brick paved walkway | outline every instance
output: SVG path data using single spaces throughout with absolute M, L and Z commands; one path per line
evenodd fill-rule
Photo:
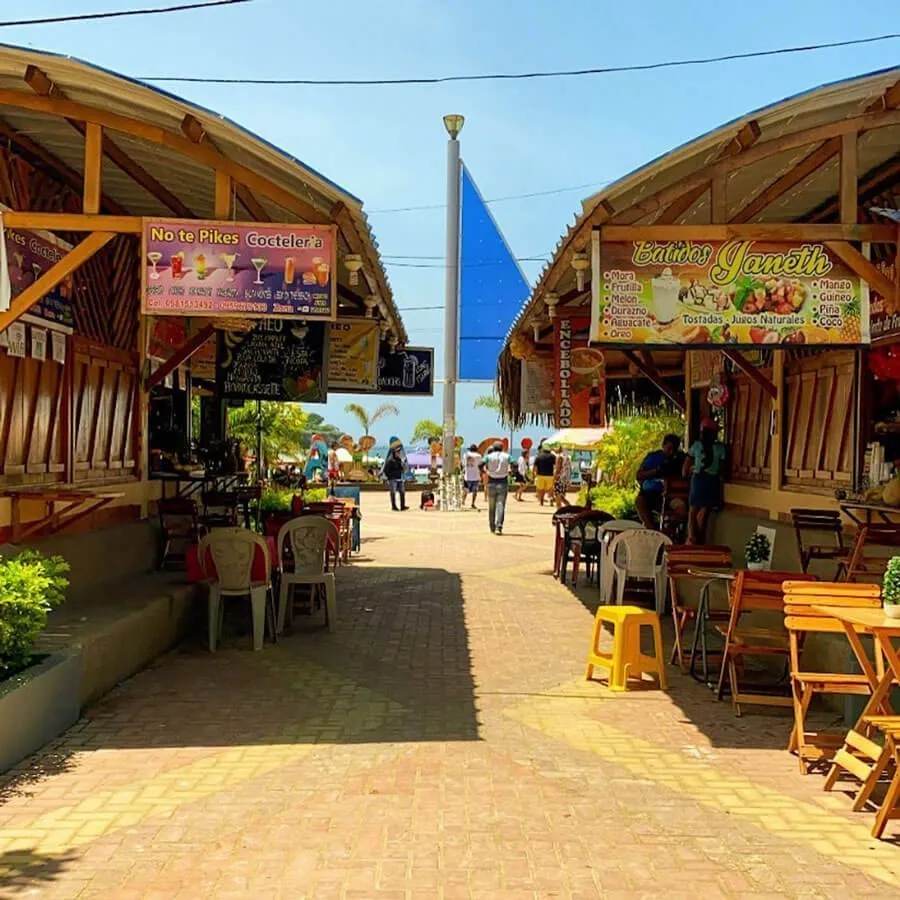
M 603 686 L 581 680 L 591 624 L 590 591 L 581 600 L 549 578 L 550 514 L 530 503 L 513 505 L 504 537 L 489 536 L 483 514 L 380 513 L 380 497 L 366 497 L 363 557 L 339 575 L 340 631 L 302 630 L 254 655 L 239 636 L 214 656 L 190 644 L 114 691 L 65 736 L 0 785 L 0 897 L 154 900 L 339 898 L 451 900 L 455 898 L 814 897 L 900 896 L 900 847 L 869 839 L 870 814 L 851 814 L 846 796 L 822 794 L 820 776 L 801 777 L 785 747 L 788 719 L 752 712 L 739 719 L 692 680 L 671 672 L 672 690 L 612 696 Z

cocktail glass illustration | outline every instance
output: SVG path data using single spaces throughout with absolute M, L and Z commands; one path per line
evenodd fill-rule
M 149 275 L 150 279 L 157 280 L 160 276 L 157 267 L 158 263 L 161 261 L 163 254 L 158 251 L 150 251 L 146 254 L 151 265 L 151 271 Z
M 327 285 L 329 279 L 330 269 L 328 263 L 322 260 L 314 261 L 314 270 L 317 282 L 319 286 L 323 286 Z
M 219 256 L 227 268 L 227 273 L 226 282 L 234 282 L 235 278 L 234 271 L 234 264 L 238 256 L 236 253 L 223 253 Z
M 174 279 L 178 279 L 182 278 L 183 272 L 184 253 L 180 251 L 172 255 L 170 262 L 171 262 L 171 274 Z
M 257 279 L 252 283 L 259 285 L 263 285 L 264 283 L 261 277 L 261 273 L 268 260 L 267 258 L 257 257 L 253 257 L 250 261 L 257 273 Z
M 294 283 L 295 275 L 295 258 L 291 256 L 285 257 L 284 266 L 284 283 L 287 287 Z
M 207 273 L 207 263 L 205 254 L 199 253 L 193 257 L 195 273 L 199 281 L 205 278 Z
M 32 263 L 32 268 L 35 282 L 37 281 L 43 271 L 42 266 L 36 263 Z

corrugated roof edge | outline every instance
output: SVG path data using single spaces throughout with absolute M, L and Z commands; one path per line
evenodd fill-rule
M 887 67 L 863 74 L 822 84 L 797 93 L 739 116 L 667 151 L 610 183 L 601 190 L 582 201 L 580 214 L 576 212 L 573 223 L 560 238 L 552 255 L 545 264 L 536 281 L 535 286 L 507 333 L 504 347 L 508 345 L 509 339 L 518 328 L 544 286 L 544 280 L 572 231 L 580 226 L 581 222 L 591 214 L 602 201 L 631 186 L 631 182 L 645 178 L 664 161 L 689 149 L 697 151 L 704 142 L 721 139 L 738 124 L 772 113 L 797 101 L 834 88 L 876 79 L 889 73 L 897 73 L 900 77 L 900 67 Z
M 65 60 L 83 67 L 89 71 L 99 72 L 151 91 L 186 107 L 202 116 L 213 117 L 242 133 L 268 150 L 276 153 L 287 161 L 294 164 L 337 194 L 339 200 L 350 201 L 348 207 L 352 215 L 360 221 L 373 247 L 390 294 L 387 298 L 402 333 L 399 337 L 406 343 L 408 338 L 399 310 L 394 302 L 392 289 L 379 250 L 379 246 L 363 208 L 363 201 L 358 197 L 281 148 L 224 115 L 143 80 L 134 78 L 74 56 L 1 42 L 0 51 L 6 50 L 40 58 Z

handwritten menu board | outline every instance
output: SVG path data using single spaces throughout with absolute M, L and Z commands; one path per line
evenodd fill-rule
M 406 347 L 401 350 L 392 351 L 387 344 L 382 344 L 379 365 L 379 393 L 393 395 L 408 395 L 431 396 L 434 392 L 434 348 Z
M 260 320 L 250 332 L 218 332 L 216 375 L 218 391 L 222 399 L 239 399 L 314 402 L 325 402 L 327 394 L 326 324 L 320 322 L 301 324 L 292 320 Z

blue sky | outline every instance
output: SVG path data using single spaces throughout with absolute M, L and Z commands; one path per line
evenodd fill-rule
M 463 157 L 485 199 L 591 183 L 593 188 L 492 205 L 492 211 L 517 256 L 548 256 L 585 195 L 675 146 L 748 111 L 822 83 L 898 64 L 900 39 L 872 45 L 682 69 L 548 80 L 392 87 L 274 87 L 165 84 L 166 89 L 230 117 L 308 163 L 364 201 L 384 256 L 440 256 L 444 246 L 444 210 L 378 214 L 380 209 L 441 203 L 444 199 L 445 137 L 441 119 L 446 112 L 463 112 L 467 121 L 461 137 Z M 897 29 L 896 1 L 876 0 L 863 5 L 839 0 L 760 0 L 753 4 L 644 2 L 539 3 L 534 0 L 399 0 L 378 4 L 356 0 L 312 5 L 291 0 L 257 0 L 244 6 L 145 18 L 0 29 L 1 41 L 73 55 L 131 76 L 174 75 L 372 78 L 621 65 L 866 37 Z M 443 303 L 443 271 L 438 261 L 423 269 L 395 261 L 387 268 L 399 308 Z M 44 16 L 169 4 L 163 0 L 34 0 L 1 16 Z M 457 395 L 458 421 L 467 442 L 500 432 L 492 413 L 472 409 L 472 400 L 490 385 L 462 385 Z M 440 376 L 442 367 L 442 312 L 405 312 L 411 343 L 436 346 Z M 407 438 L 419 418 L 441 418 L 440 386 L 434 398 L 403 402 L 402 416 L 378 428 Z M 340 427 L 352 426 L 342 407 L 351 398 L 334 394 L 327 406 L 315 408 Z M 543 264 L 523 261 L 524 272 L 533 281 Z

